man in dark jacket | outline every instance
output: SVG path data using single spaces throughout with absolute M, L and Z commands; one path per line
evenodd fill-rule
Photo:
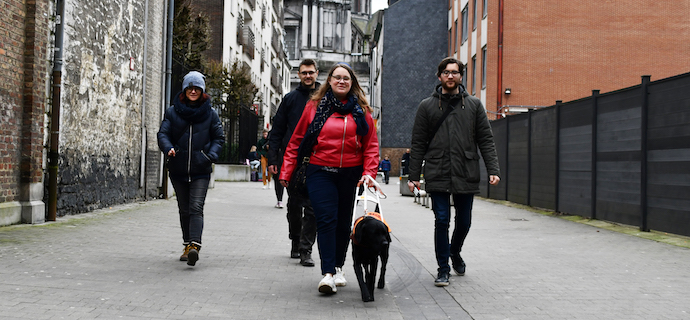
M 284 97 L 273 119 L 273 126 L 269 136 L 268 160 L 269 170 L 277 181 L 284 153 L 295 128 L 311 95 L 320 86 L 316 81 L 318 74 L 315 61 L 311 59 L 305 59 L 300 63 L 298 75 L 300 79 L 300 85 Z M 294 195 L 288 194 L 287 217 L 289 228 L 289 237 L 292 241 L 291 258 L 300 258 L 300 264 L 304 266 L 314 266 L 314 262 L 311 257 L 312 249 L 316 236 L 316 223 L 313 210 L 308 199 Z
M 422 172 L 422 161 L 425 160 L 424 171 L 425 191 L 430 195 L 435 216 L 435 248 L 438 267 L 438 275 L 435 281 L 435 286 L 445 286 L 449 285 L 450 269 L 448 258 L 452 260 L 452 267 L 458 275 L 464 275 L 466 267 L 460 253 L 471 224 L 471 213 L 474 194 L 478 193 L 480 177 L 478 149 L 483 158 L 489 175 L 489 183 L 494 186 L 500 181 L 498 160 L 491 128 L 484 108 L 478 98 L 468 95 L 460 83 L 462 77 L 463 63 L 453 58 L 444 58 L 439 65 L 437 75 L 442 84 L 437 86 L 432 96 L 423 100 L 418 108 L 412 133 L 409 180 L 408 185 L 411 191 L 420 187 L 420 176 Z M 448 238 L 451 214 L 450 209 L 450 199 L 452 195 L 455 212 L 455 224 L 451 242 Z

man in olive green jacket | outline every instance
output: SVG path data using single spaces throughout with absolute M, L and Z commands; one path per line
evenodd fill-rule
M 435 216 L 435 247 L 438 266 L 438 275 L 435 281 L 435 286 L 448 286 L 450 274 L 449 257 L 452 261 L 453 268 L 458 275 L 464 275 L 466 267 L 460 253 L 471 224 L 471 213 L 474 194 L 479 193 L 480 174 L 479 169 L 479 151 L 483 157 L 489 176 L 489 184 L 496 185 L 500 181 L 498 161 L 493 136 L 486 112 L 479 99 L 468 95 L 461 84 L 463 66 L 461 62 L 453 58 L 444 58 L 439 65 L 437 75 L 442 84 L 437 86 L 432 96 L 423 100 L 418 107 L 412 134 L 408 188 L 412 191 L 419 187 L 423 161 L 425 190 L 432 199 L 432 206 Z M 449 243 L 448 235 L 450 223 L 450 199 L 452 195 L 456 216 L 452 239 Z

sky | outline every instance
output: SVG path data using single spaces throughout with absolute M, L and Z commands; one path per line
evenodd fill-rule
M 387 4 L 388 0 L 372 0 L 372 8 L 371 12 L 372 14 L 379 10 L 387 8 L 388 5 Z

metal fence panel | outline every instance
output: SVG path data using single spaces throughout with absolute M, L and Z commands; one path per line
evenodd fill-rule
M 521 114 L 513 116 L 507 118 L 509 130 L 508 137 L 508 156 L 509 160 L 508 165 L 507 180 L 508 196 L 507 200 L 522 204 L 528 204 L 529 168 L 529 114 Z
M 531 175 L 530 180 L 530 205 L 532 206 L 556 210 L 556 200 L 556 137 L 557 137 L 556 108 L 547 108 L 532 113 L 531 120 L 531 140 L 530 171 Z
M 604 220 L 619 222 L 632 225 L 639 225 L 641 217 L 640 197 L 641 151 L 641 108 L 644 96 L 641 92 L 640 85 L 628 89 L 599 96 L 597 102 L 597 158 L 596 205 L 596 218 Z
M 648 165 L 647 169 L 648 223 L 649 228 L 690 236 L 690 73 L 685 75 L 649 84 L 648 133 L 648 153 L 647 157 Z
M 586 217 L 592 216 L 591 200 L 592 162 L 592 116 L 593 104 L 590 98 L 563 104 L 561 108 L 561 114 L 559 126 L 560 145 L 559 158 L 560 163 L 559 182 L 559 211 Z
M 506 200 L 507 196 L 506 193 L 508 181 L 507 176 L 508 169 L 507 165 L 508 161 L 508 153 L 507 149 L 508 145 L 508 123 L 507 118 L 492 121 L 491 124 L 494 137 L 501 175 L 501 182 L 496 186 L 488 186 L 488 196 L 491 198 L 501 200 Z M 481 171 L 486 171 L 484 166 Z

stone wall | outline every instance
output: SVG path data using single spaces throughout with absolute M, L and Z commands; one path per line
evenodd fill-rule
M 155 137 L 160 123 L 162 106 L 163 52 L 165 16 L 165 1 L 149 1 L 147 18 L 146 0 L 121 0 L 105 1 L 69 0 L 65 6 L 64 72 L 61 105 L 60 155 L 58 185 L 58 217 L 158 195 L 158 179 L 160 159 Z

